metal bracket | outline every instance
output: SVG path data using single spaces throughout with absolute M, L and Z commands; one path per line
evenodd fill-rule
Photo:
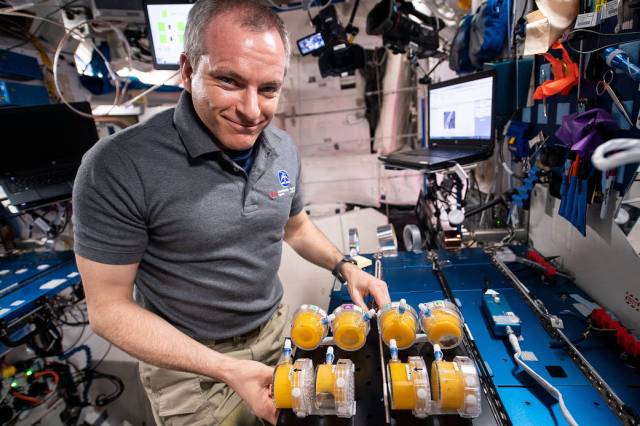
M 592 385 L 602 396 L 612 410 L 625 425 L 638 425 L 639 421 L 637 417 L 612 389 L 589 362 L 571 342 L 569 338 L 561 331 L 559 327 L 554 326 L 553 314 L 551 316 L 543 303 L 538 299 L 533 298 L 529 290 L 508 267 L 495 253 L 487 251 L 488 255 L 501 272 L 508 278 L 534 312 L 540 319 L 542 324 L 552 337 L 563 342 L 566 351 Z

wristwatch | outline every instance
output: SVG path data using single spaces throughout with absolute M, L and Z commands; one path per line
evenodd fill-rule
M 336 264 L 332 271 L 332 273 L 340 282 L 344 284 L 346 281 L 341 272 L 342 267 L 344 263 L 351 263 L 357 266 L 357 261 L 350 256 L 346 255 Z

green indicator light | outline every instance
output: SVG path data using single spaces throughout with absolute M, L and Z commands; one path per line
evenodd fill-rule
M 16 388 L 18 385 L 19 384 L 15 381 L 14 380 L 11 384 L 12 389 L 13 388 Z
M 28 376 L 31 376 L 33 373 L 34 372 L 30 369 L 29 368 L 26 372 L 27 377 Z

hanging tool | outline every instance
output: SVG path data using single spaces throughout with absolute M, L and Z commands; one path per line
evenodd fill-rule
M 565 167 L 565 175 L 563 178 L 560 191 L 561 197 L 561 201 L 559 209 L 559 215 L 568 219 L 570 212 L 571 214 L 573 199 L 575 194 L 576 178 L 580 163 L 580 155 L 576 154 L 575 160 L 567 160 Z
M 599 96 L 603 95 L 605 91 L 608 93 L 615 105 L 630 125 L 630 126 L 635 127 L 635 123 L 631 119 L 624 107 L 624 106 L 617 95 L 614 91 L 611 86 L 614 76 L 613 70 L 607 70 L 603 75 L 602 79 L 597 84 L 596 88 L 596 92 Z
M 600 214 L 600 218 L 603 219 L 607 216 L 608 210 L 612 200 L 613 189 L 615 184 L 616 170 L 603 171 L 601 174 L 602 200 L 602 204 Z

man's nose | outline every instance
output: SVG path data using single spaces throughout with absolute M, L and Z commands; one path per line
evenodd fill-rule
M 238 103 L 236 108 L 238 112 L 241 119 L 247 124 L 254 124 L 258 122 L 261 116 L 261 112 L 259 103 L 259 99 L 257 91 L 249 89 L 245 89 L 242 99 Z

